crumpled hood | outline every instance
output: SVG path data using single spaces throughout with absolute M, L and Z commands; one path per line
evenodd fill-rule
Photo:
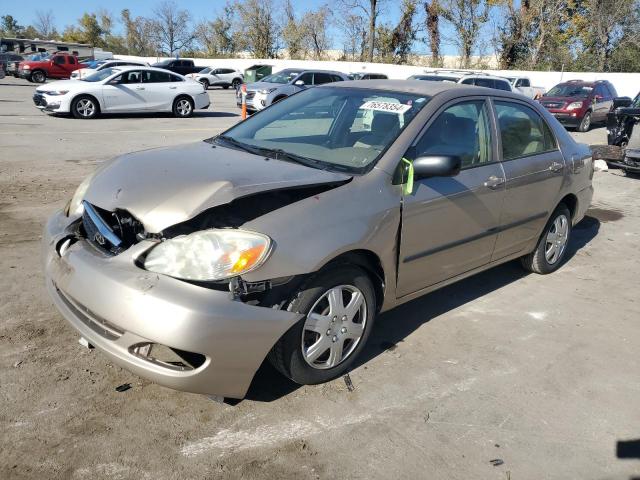
M 157 233 L 170 226 L 187 220 L 209 208 L 228 203 L 237 198 L 265 191 L 301 186 L 343 181 L 349 179 L 348 175 L 315 169 L 298 164 L 272 159 L 204 142 L 161 149 L 153 149 L 125 155 L 115 159 L 96 173 L 84 198 L 90 203 L 109 211 L 120 209 L 126 210 L 143 223 L 148 232 Z

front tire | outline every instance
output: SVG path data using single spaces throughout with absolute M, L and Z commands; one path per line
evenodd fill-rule
M 76 98 L 72 101 L 71 106 L 71 112 L 75 119 L 92 119 L 96 117 L 99 113 L 99 105 L 96 99 L 92 97 L 83 95 Z
M 173 116 L 180 118 L 187 118 L 193 116 L 194 106 L 193 100 L 187 97 L 179 97 L 174 101 L 173 110 Z
M 571 214 L 567 206 L 562 202 L 556 209 L 549 219 L 534 251 L 528 255 L 521 258 L 521 262 L 524 268 L 529 271 L 540 274 L 548 274 L 557 270 L 562 264 L 570 238 L 571 228 Z
M 205 90 L 208 90 L 210 86 L 210 84 L 208 80 L 203 78 L 200 81 L 203 86 Z
M 578 131 L 583 132 L 588 132 L 590 129 L 592 121 L 592 116 L 591 112 L 588 111 L 584 116 L 581 121 L 578 128 Z
M 36 83 L 45 83 L 47 76 L 45 72 L 40 70 L 37 70 L 31 73 L 31 80 Z
M 376 302 L 374 286 L 365 271 L 355 265 L 341 264 L 322 270 L 309 280 L 288 303 L 287 310 L 304 314 L 304 318 L 283 335 L 270 352 L 269 360 L 278 371 L 298 384 L 316 384 L 326 382 L 342 375 L 348 371 L 364 347 L 372 329 L 376 311 Z
M 236 90 L 241 87 L 242 82 L 241 80 L 236 78 L 237 79 L 233 79 L 231 86 Z

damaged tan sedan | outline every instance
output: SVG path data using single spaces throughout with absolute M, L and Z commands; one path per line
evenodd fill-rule
M 592 198 L 592 163 L 588 147 L 576 143 L 540 105 L 509 92 L 442 83 L 374 80 L 346 82 L 308 89 L 274 105 L 213 138 L 185 147 L 142 151 L 109 161 L 81 184 L 66 207 L 50 219 L 44 233 L 45 278 L 55 304 L 80 335 L 120 365 L 159 384 L 185 391 L 243 398 L 260 364 L 268 358 L 279 371 L 299 384 L 322 383 L 347 372 L 366 344 L 377 314 L 443 286 L 516 257 L 531 271 L 548 274 L 562 265 L 572 227 L 582 218 Z

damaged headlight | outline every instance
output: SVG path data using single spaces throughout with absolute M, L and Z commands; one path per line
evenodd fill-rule
M 209 281 L 226 279 L 252 271 L 262 265 L 268 256 L 271 248 L 271 240 L 266 236 L 258 233 L 233 229 L 212 229 L 197 232 L 165 241 L 159 244 L 151 250 L 144 261 L 144 266 L 146 270 L 186 280 Z
M 95 174 L 95 173 L 85 178 L 78 187 L 67 205 L 65 209 L 65 214 L 69 217 L 71 216 L 82 215 L 84 208 L 82 202 L 87 191 Z

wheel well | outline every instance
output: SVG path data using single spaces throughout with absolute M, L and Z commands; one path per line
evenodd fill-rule
M 376 309 L 379 310 L 383 303 L 385 291 L 385 274 L 379 257 L 371 251 L 362 249 L 346 252 L 331 260 L 325 267 L 331 265 L 338 263 L 348 263 L 356 265 L 364 269 L 369 275 L 374 285 L 376 297 Z
M 562 200 L 558 203 L 564 203 L 570 211 L 572 220 L 574 218 L 577 211 L 578 201 L 577 197 L 573 194 L 569 194 L 562 198 Z
M 287 98 L 287 95 L 277 95 L 279 96 L 275 97 L 272 103 L 278 102 L 279 101 L 285 98 Z
M 82 93 L 73 97 L 70 103 L 70 107 L 73 105 L 76 100 L 80 97 L 88 97 L 94 100 L 98 108 L 99 113 L 101 111 L 101 107 L 100 102 L 94 95 L 83 93 Z
M 190 95 L 184 93 L 177 95 L 174 99 L 173 104 L 175 107 L 175 104 L 178 100 L 182 98 L 186 98 L 190 100 L 194 106 L 195 104 L 195 100 Z

